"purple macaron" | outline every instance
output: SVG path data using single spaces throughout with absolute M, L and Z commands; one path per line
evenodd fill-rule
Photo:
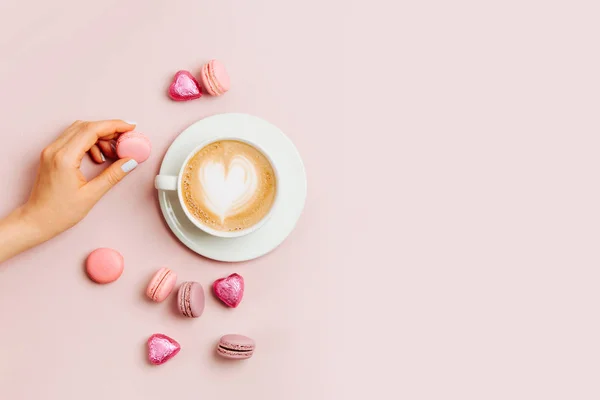
M 224 358 L 238 360 L 251 358 L 255 349 L 255 343 L 253 339 L 239 334 L 228 334 L 221 337 L 217 347 L 217 353 Z
M 178 304 L 179 310 L 183 316 L 194 318 L 200 317 L 204 311 L 205 301 L 204 289 L 199 283 L 187 281 L 181 284 L 178 293 Z

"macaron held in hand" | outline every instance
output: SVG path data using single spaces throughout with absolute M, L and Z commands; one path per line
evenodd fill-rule
M 149 138 L 142 133 L 135 131 L 131 131 L 119 136 L 116 143 L 116 153 L 119 158 L 133 158 L 138 164 L 145 162 L 150 156 L 152 147 Z
M 117 139 L 121 134 L 131 131 L 136 126 L 121 120 L 109 120 L 105 121 L 76 121 L 70 126 L 52 143 L 41 152 L 40 163 L 37 176 L 27 202 L 17 210 L 21 221 L 25 221 L 33 227 L 37 237 L 28 236 L 29 241 L 38 243 L 49 239 L 70 228 L 83 219 L 100 198 L 137 166 L 135 161 L 124 159 L 116 161 L 105 169 L 96 177 L 88 181 L 81 172 L 80 167 L 83 158 L 88 151 L 96 163 L 103 163 L 99 148 L 100 145 L 106 148 L 110 148 L 110 141 Z

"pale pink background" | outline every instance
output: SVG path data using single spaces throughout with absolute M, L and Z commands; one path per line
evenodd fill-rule
M 74 119 L 122 118 L 136 120 L 154 142 L 154 156 L 105 197 L 82 224 L 52 241 L 0 266 L 0 399 L 235 399 L 522 399 L 598 399 L 600 395 L 599 253 L 600 227 L 599 154 L 600 108 L 599 8 L 596 1 L 389 1 L 165 0 L 41 1 L 4 0 L 0 1 L 1 213 L 6 213 L 26 199 L 40 150 Z M 180 245 L 163 224 L 152 185 L 162 155 L 179 132 L 199 118 L 230 111 L 251 113 L 275 123 L 293 139 L 304 158 L 310 185 L 306 208 L 295 231 L 279 249 L 260 260 L 234 265 L 206 261 Z M 142 294 L 150 273 L 164 264 L 176 269 L 182 279 L 198 280 L 205 285 L 235 270 L 247 279 L 247 295 L 237 310 L 226 310 L 210 298 L 204 317 L 190 322 L 173 315 L 172 303 L 148 304 Z M 180 68 L 195 70 L 212 56 L 225 61 L 234 87 L 225 97 L 177 104 L 163 95 L 173 73 Z M 103 287 L 90 283 L 81 270 L 86 253 L 101 245 L 120 249 L 128 262 L 124 274 L 118 282 Z M 256 338 L 259 350 L 251 361 L 234 364 L 221 362 L 213 356 L 213 345 L 222 333 L 241 332 Z M 183 351 L 167 364 L 156 368 L 145 363 L 144 340 L 155 331 L 171 335 L 182 343 Z M 84 169 L 91 174 L 97 172 L 88 161 Z

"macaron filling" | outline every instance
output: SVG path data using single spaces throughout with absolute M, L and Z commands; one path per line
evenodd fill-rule
M 181 300 L 180 298 L 181 309 L 183 312 L 184 316 L 188 317 L 192 317 L 191 303 L 190 298 L 191 284 L 192 283 L 189 282 L 185 283 L 184 291 Z
M 219 349 L 226 351 L 237 353 L 247 353 L 253 351 L 253 349 L 235 349 L 227 347 L 223 345 L 219 345 Z

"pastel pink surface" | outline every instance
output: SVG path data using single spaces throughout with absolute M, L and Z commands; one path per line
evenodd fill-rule
M 160 365 L 165 363 L 178 354 L 181 348 L 180 344 L 175 340 L 163 334 L 154 334 L 147 340 L 148 352 L 148 360 L 155 365 Z
M 194 76 L 190 72 L 181 70 L 174 75 L 173 81 L 169 87 L 169 96 L 176 101 L 186 101 L 200 98 L 202 94 L 200 85 Z
M 233 308 L 237 307 L 242 300 L 245 286 L 243 277 L 236 273 L 234 273 L 225 278 L 218 279 L 213 284 L 213 293 L 218 298 L 226 305 Z
M 165 267 L 163 267 L 157 271 L 151 280 L 147 287 L 146 294 L 150 299 L 156 302 L 161 302 L 165 300 L 169 295 L 174 287 L 176 283 L 177 278 L 177 274 L 171 270 Z
M 149 157 L 151 153 L 151 144 L 149 139 L 141 133 L 137 132 L 127 132 L 129 133 L 122 134 L 117 141 L 116 146 L 117 154 L 119 158 L 132 158 L 139 163 L 146 161 Z
M 124 269 L 124 258 L 118 251 L 107 248 L 99 248 L 90 253 L 86 260 L 86 270 L 88 275 L 94 282 L 103 284 L 112 282 L 118 279 L 121 275 Z
M 154 154 L 107 193 L 80 224 L 49 241 L 0 265 L 0 343 L 4 344 L 0 365 L 0 400 L 212 399 L 227 400 L 448 399 L 473 400 L 598 399 L 600 251 L 599 125 L 600 61 L 597 53 L 599 1 L 332 1 L 64 0 L 0 0 L 0 136 L 1 216 L 26 202 L 36 175 L 40 152 L 75 120 L 130 119 L 147 129 Z M 190 251 L 173 236 L 163 220 L 152 183 L 168 147 L 179 133 L 201 118 L 229 111 L 249 112 L 276 124 L 294 143 L 303 157 L 308 177 L 308 201 L 296 228 L 282 246 L 259 260 L 237 264 L 212 262 Z M 142 294 L 155 266 L 176 265 L 181 278 L 200 281 L 208 291 L 213 281 L 238 271 L 250 286 L 239 309 L 226 309 L 209 295 L 204 315 L 197 321 L 184 320 L 175 309 L 175 296 L 153 307 Z M 164 94 L 175 69 L 199 65 L 213 55 L 224 62 L 236 86 L 223 96 L 180 105 Z M 114 285 L 92 286 L 81 266 L 90 251 L 100 246 L 122 250 L 128 269 Z M 246 332 L 257 341 L 258 351 L 248 364 L 226 366 L 212 354 L 217 341 L 225 332 Z M 148 365 L 146 337 L 158 331 L 173 335 L 184 347 L 180 355 L 157 370 Z M 80 168 L 90 180 L 104 169 L 85 157 Z M 393 347 L 375 348 L 379 337 L 393 338 Z

